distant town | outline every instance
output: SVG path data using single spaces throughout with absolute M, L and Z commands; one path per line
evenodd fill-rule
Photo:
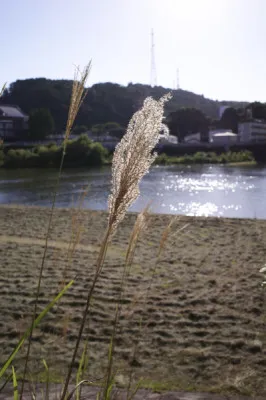
M 253 103 L 221 102 L 210 100 L 196 94 L 179 89 L 172 91 L 173 97 L 167 106 L 165 121 L 169 128 L 170 133 L 169 137 L 162 136 L 160 140 L 160 146 L 188 147 L 195 146 L 211 147 L 222 146 L 226 149 L 237 145 L 266 144 L 266 105 L 258 102 Z M 70 96 L 72 81 L 53 81 L 42 78 L 14 82 L 6 89 L 0 101 L 0 137 L 4 146 L 21 147 L 53 142 L 58 145 L 62 142 L 64 135 L 64 125 L 67 118 L 68 102 Z M 150 95 L 157 98 L 167 93 L 168 89 L 137 84 L 129 84 L 127 87 L 111 83 L 92 85 L 89 91 L 72 132 L 71 138 L 76 138 L 81 134 L 86 134 L 90 140 L 101 143 L 105 147 L 112 150 L 124 134 L 128 121 L 132 115 L 141 105 L 144 99 Z

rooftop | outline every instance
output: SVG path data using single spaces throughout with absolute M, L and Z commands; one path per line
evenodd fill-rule
M 224 133 L 219 133 L 212 135 L 215 137 L 234 137 L 238 136 L 238 135 L 231 132 L 222 132 Z
M 28 116 L 17 106 L 13 105 L 1 105 L 0 103 L 0 116 L 7 117 L 20 118 L 24 118 Z

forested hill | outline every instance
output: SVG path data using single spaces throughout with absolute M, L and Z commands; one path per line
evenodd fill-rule
M 131 83 L 126 86 L 108 82 L 96 84 L 89 88 L 88 92 L 77 119 L 76 124 L 90 127 L 98 123 L 115 122 L 125 126 L 132 115 L 141 105 L 144 99 L 148 96 L 152 96 L 158 98 L 171 90 L 160 86 L 152 87 L 148 85 L 136 84 Z M 29 114 L 32 109 L 41 108 L 48 108 L 53 116 L 57 130 L 64 129 L 67 117 L 68 110 L 72 85 L 72 80 L 53 80 L 42 78 L 18 80 L 10 85 L 5 91 L 3 96 L 0 100 L 1 103 L 12 104 L 18 105 L 24 112 Z M 172 91 L 173 99 L 166 105 L 166 114 L 183 107 L 192 107 L 197 108 L 212 119 L 218 118 L 218 109 L 221 104 L 225 104 L 238 108 L 246 105 L 248 103 L 232 102 L 220 102 L 208 99 L 200 95 L 180 89 Z

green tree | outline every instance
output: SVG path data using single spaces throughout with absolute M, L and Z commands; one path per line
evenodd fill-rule
M 209 123 L 210 123 L 209 119 L 199 110 L 195 108 L 181 108 L 176 111 L 171 113 L 168 118 L 168 125 L 170 129 L 172 135 L 176 135 L 181 143 L 187 135 L 195 133 L 201 133 L 202 140 L 206 140 L 208 132 Z
M 246 110 L 249 109 L 252 111 L 252 117 L 256 119 L 266 120 L 266 103 L 256 102 L 252 102 L 254 103 L 250 103 L 246 108 Z
M 98 140 L 100 136 L 105 133 L 105 124 L 99 124 L 101 123 L 97 124 L 96 124 L 92 126 L 91 130 L 96 136 L 97 134 L 97 138 Z
M 121 125 L 119 123 L 115 122 L 108 122 L 104 124 L 104 128 L 106 131 L 110 131 L 114 129 L 120 129 L 121 127 Z
M 109 133 L 110 135 L 110 136 L 114 137 L 118 139 L 121 139 L 123 136 L 125 132 L 125 128 L 122 127 L 119 123 L 115 122 L 109 122 L 104 124 L 104 131 Z
M 79 135 L 85 133 L 87 130 L 88 132 L 88 127 L 85 125 L 77 125 L 73 128 L 72 133 L 75 135 Z
M 29 137 L 34 140 L 39 140 L 43 139 L 54 132 L 54 121 L 52 116 L 49 110 L 48 109 L 40 108 L 41 109 L 36 109 L 31 112 L 29 120 Z
M 79 111 L 76 121 L 76 125 L 84 125 L 90 127 L 96 124 L 105 124 L 110 121 L 114 121 L 122 126 L 126 126 L 133 113 L 141 107 L 145 98 L 151 96 L 157 99 L 169 92 L 169 89 L 158 86 L 152 87 L 148 85 L 136 84 L 129 83 L 126 87 L 115 83 L 107 82 L 93 85 L 89 90 Z M 64 131 L 67 118 L 73 82 L 72 80 L 54 80 L 42 78 L 17 80 L 5 89 L 3 95 L 0 99 L 0 103 L 4 104 L 16 104 L 28 115 L 33 108 L 46 108 L 50 110 L 55 122 L 55 127 L 58 132 Z M 219 107 L 221 103 L 204 97 L 204 96 L 180 89 L 172 91 L 172 99 L 167 104 L 165 110 L 166 116 L 182 107 L 189 108 L 198 108 L 204 114 L 213 118 L 217 117 Z M 237 108 L 242 107 L 246 107 L 248 103 L 238 102 L 225 102 L 226 105 Z
M 220 121 L 220 128 L 233 130 L 231 131 L 238 134 L 238 128 L 239 116 L 236 109 L 230 107 L 226 109 L 225 110 L 222 115 Z

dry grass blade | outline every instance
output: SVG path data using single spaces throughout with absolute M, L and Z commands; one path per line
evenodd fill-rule
M 81 236 L 84 229 L 84 226 L 82 222 L 81 215 L 82 210 L 85 198 L 89 189 L 89 185 L 83 189 L 80 195 L 79 195 L 77 208 L 71 207 L 71 237 L 69 242 L 68 249 L 66 255 L 66 264 L 62 276 L 62 285 L 64 285 L 67 279 L 67 275 L 68 269 L 72 262 L 75 251 L 77 247 L 80 242 Z M 74 204 L 74 198 L 73 201 Z
M 149 204 L 142 212 L 138 214 L 137 218 L 130 236 L 129 243 L 127 250 L 126 257 L 126 265 L 130 265 L 132 263 L 136 246 L 137 243 L 140 235 L 142 233 L 146 230 L 147 226 L 147 219 L 149 211 Z
M 70 136 L 71 130 L 76 117 L 82 103 L 87 93 L 88 89 L 85 89 L 85 85 L 87 81 L 91 68 L 91 60 L 88 65 L 84 68 L 85 69 L 81 72 L 78 66 L 76 69 L 73 84 L 70 105 L 67 122 L 66 129 L 64 144 L 64 150 L 65 150 L 69 136 Z
M 95 383 L 95 382 L 100 380 L 101 379 L 96 379 L 92 381 L 88 380 L 83 380 L 78 383 L 70 393 L 67 397 L 66 400 L 70 400 L 73 396 L 77 390 L 78 389 L 83 385 L 85 384 L 89 384 L 90 385 Z
M 78 78 L 80 74 L 79 69 L 76 69 L 73 84 L 71 100 L 67 122 L 64 142 L 62 155 L 58 174 L 53 198 L 51 210 L 49 218 L 47 230 L 45 238 L 45 244 L 44 251 L 40 268 L 38 280 L 36 293 L 34 303 L 34 308 L 32 316 L 31 332 L 30 332 L 24 369 L 22 383 L 21 391 L 20 400 L 22 400 L 23 396 L 24 385 L 30 352 L 34 321 L 36 317 L 37 313 L 37 308 L 39 297 L 44 266 L 45 261 L 48 247 L 48 242 L 57 195 L 57 193 L 61 177 L 67 142 L 75 119 L 81 104 L 87 92 L 85 89 L 85 84 L 88 78 L 91 66 L 91 62 L 88 63 L 80 77 L 80 81 Z
M 112 377 L 113 362 L 113 358 L 115 346 L 115 339 L 117 331 L 118 323 L 120 318 L 122 307 L 122 300 L 124 292 L 126 282 L 128 277 L 133 260 L 137 243 L 141 233 L 146 229 L 147 225 L 147 218 L 149 209 L 149 205 L 138 215 L 131 234 L 127 251 L 126 256 L 125 264 L 122 276 L 117 304 L 114 321 L 114 325 L 110 343 L 108 360 L 107 375 L 104 388 L 104 400 L 109 400 L 109 389 L 111 385 Z
M 157 267 L 159 263 L 161 256 L 165 250 L 166 244 L 169 240 L 172 235 L 185 229 L 189 224 L 184 225 L 173 233 L 173 227 L 174 223 L 178 220 L 178 217 L 172 218 L 170 222 L 163 231 L 161 237 L 158 250 L 157 257 L 151 272 L 151 278 L 149 281 L 144 298 L 142 313 L 147 306 L 147 303 L 152 286 L 153 281 L 155 276 Z M 142 318 L 140 318 L 140 323 L 136 343 L 135 343 L 132 355 L 132 360 L 135 360 L 137 355 L 139 342 L 144 329 L 147 325 L 143 324 Z M 131 370 L 127 390 L 128 397 L 131 390 L 131 388 L 133 377 L 133 370 Z
M 2 88 L 0 92 L 0 98 L 2 96 L 6 87 L 6 83 L 5 83 Z
M 166 244 L 173 235 L 175 235 L 185 229 L 189 224 L 186 224 L 180 228 L 173 232 L 173 224 L 177 221 L 179 217 L 173 217 L 170 222 L 163 231 L 161 237 L 158 250 L 157 257 L 152 270 L 151 278 L 148 285 L 145 298 L 144 305 L 145 306 L 151 289 L 152 283 L 156 273 L 156 270 L 160 260 L 160 258 L 164 250 L 165 250 Z
M 160 240 L 157 258 L 159 259 L 161 255 L 165 248 L 166 243 L 168 242 L 170 238 L 185 229 L 185 228 L 190 225 L 188 223 L 183 226 L 175 231 L 172 230 L 173 225 L 178 221 L 179 217 L 176 217 L 172 219 L 168 225 L 164 230 L 161 236 L 161 240 Z
M 157 257 L 159 260 L 159 258 L 163 251 L 165 247 L 167 241 L 171 232 L 172 226 L 175 221 L 176 223 L 176 221 L 178 217 L 176 217 L 172 219 L 168 225 L 164 230 L 161 236 L 161 239 L 159 245 L 158 253 Z

